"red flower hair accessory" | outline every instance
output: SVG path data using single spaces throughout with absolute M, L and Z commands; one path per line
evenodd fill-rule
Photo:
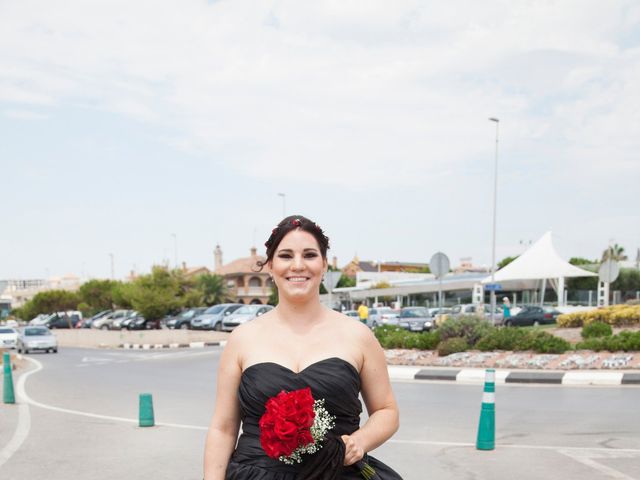
M 301 225 L 301 220 L 297 218 L 292 220 L 291 219 L 291 224 L 297 227 L 300 227 Z

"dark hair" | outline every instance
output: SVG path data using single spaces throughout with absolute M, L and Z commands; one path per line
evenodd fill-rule
M 268 262 L 272 261 L 273 257 L 278 246 L 284 237 L 290 232 L 297 229 L 310 233 L 316 240 L 319 246 L 320 252 L 323 259 L 327 259 L 327 251 L 329 248 L 329 239 L 324 233 L 320 226 L 306 217 L 299 215 L 293 215 L 285 218 L 273 229 L 269 238 L 265 243 L 267 257 L 265 261 L 258 261 L 257 265 L 261 271 Z

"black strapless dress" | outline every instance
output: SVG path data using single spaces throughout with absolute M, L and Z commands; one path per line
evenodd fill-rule
M 304 473 L 305 462 L 315 462 L 315 455 L 330 455 L 335 457 L 329 468 L 338 472 L 334 477 L 343 480 L 362 480 L 359 469 L 353 466 L 343 467 L 344 448 L 339 436 L 345 434 L 351 434 L 359 428 L 360 414 L 362 410 L 359 398 L 360 384 L 359 372 L 348 362 L 336 356 L 314 363 L 298 373 L 278 364 L 269 362 L 252 365 L 243 372 L 238 392 L 242 418 L 242 432 L 228 466 L 226 474 L 226 480 L 304 480 L 311 477 Z M 265 402 L 283 390 L 290 391 L 301 389 L 309 386 L 315 399 L 325 398 L 325 408 L 336 417 L 332 438 L 327 440 L 339 446 L 326 445 L 315 454 L 304 456 L 303 464 L 289 465 L 267 456 L 260 443 L 259 419 L 265 412 Z M 373 467 L 381 480 L 403 480 L 396 472 L 373 457 L 365 455 L 364 461 Z M 335 448 L 342 448 L 340 454 Z

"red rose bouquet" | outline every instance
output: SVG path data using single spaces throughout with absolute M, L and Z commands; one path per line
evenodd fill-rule
M 302 463 L 302 454 L 312 454 L 319 450 L 328 431 L 333 428 L 335 419 L 324 407 L 324 399 L 314 400 L 309 387 L 289 392 L 282 391 L 277 395 L 269 399 L 266 404 L 266 411 L 259 421 L 259 425 L 261 433 L 260 438 L 262 447 L 269 457 L 277 459 L 287 464 Z

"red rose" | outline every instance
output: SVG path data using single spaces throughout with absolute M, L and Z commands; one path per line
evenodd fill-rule
M 265 407 L 265 412 L 259 422 L 261 433 L 260 439 L 262 447 L 269 457 L 275 458 L 291 455 L 297 448 L 314 442 L 309 428 L 313 425 L 315 414 L 313 409 L 314 401 L 310 388 L 289 392 L 282 391 L 267 401 Z

